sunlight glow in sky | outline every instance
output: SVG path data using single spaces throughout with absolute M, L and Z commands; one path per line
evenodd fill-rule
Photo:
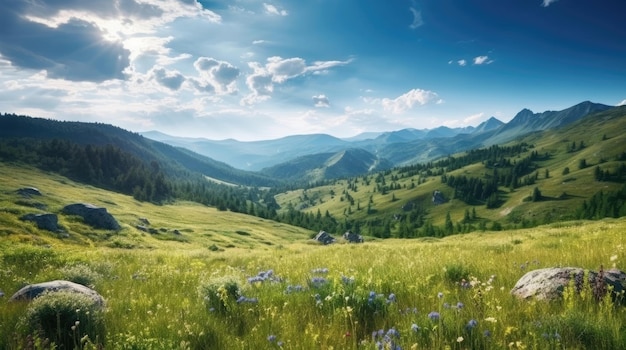
M 611 105 L 626 104 L 626 28 L 623 17 L 626 12 L 626 1 L 552 0 L 260 0 L 120 0 L 98 1 L 68 0 L 4 0 L 0 2 L 0 113 L 13 113 L 64 120 L 110 123 L 132 131 L 156 130 L 178 136 L 247 140 L 271 139 L 294 134 L 326 133 L 339 137 L 350 137 L 362 132 L 476 125 L 492 116 L 506 122 L 524 107 L 536 112 L 564 109 L 585 100 Z

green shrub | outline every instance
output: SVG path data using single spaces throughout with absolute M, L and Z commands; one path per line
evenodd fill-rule
M 448 265 L 445 266 L 445 279 L 452 283 L 457 283 L 463 280 L 468 280 L 471 273 L 471 270 L 467 267 L 459 263 Z
M 21 328 L 31 337 L 49 341 L 61 349 L 67 349 L 82 348 L 86 343 L 104 345 L 105 329 L 103 313 L 99 306 L 89 296 L 72 292 L 61 291 L 57 292 L 48 292 L 44 293 L 32 301 L 27 310 L 25 315 L 21 321 Z
M 91 267 L 83 263 L 78 264 L 61 268 L 61 272 L 63 275 L 63 279 L 89 287 L 93 287 L 93 285 L 103 277 L 100 274 L 92 270 Z
M 236 303 L 237 299 L 241 296 L 239 284 L 235 278 L 231 276 L 226 276 L 214 279 L 213 279 L 200 287 L 200 294 L 203 299 L 208 310 L 212 312 L 225 313 Z

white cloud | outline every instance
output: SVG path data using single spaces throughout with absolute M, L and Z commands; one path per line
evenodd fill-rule
M 464 125 L 474 125 L 477 121 L 482 119 L 484 115 L 484 111 L 480 113 L 474 114 L 469 116 L 463 120 Z
M 304 59 L 297 57 L 284 59 L 278 56 L 274 56 L 267 59 L 266 69 L 272 76 L 272 80 L 278 83 L 282 83 L 287 80 L 303 74 L 306 70 L 307 67 Z
M 314 104 L 315 107 L 330 107 L 330 105 L 328 97 L 323 94 L 319 94 L 321 95 L 314 96 L 312 97 Z
M 542 5 L 540 6 L 544 7 L 548 7 L 551 4 L 559 0 L 543 0 Z
M 467 62 L 466 60 L 462 59 L 457 61 L 458 65 L 462 66 L 466 66 Z
M 257 45 L 263 44 L 266 43 L 266 40 L 254 40 L 252 43 L 252 44 Z
M 473 59 L 474 66 L 475 65 L 490 64 L 494 61 L 492 60 L 490 60 L 488 56 L 478 56 Z
M 308 73 L 315 74 L 323 72 L 333 67 L 349 64 L 352 60 L 344 61 L 316 61 L 312 65 L 308 65 L 304 59 L 297 57 L 283 59 L 282 57 L 274 56 L 267 59 L 267 63 L 264 66 L 257 62 L 249 62 L 248 65 L 254 72 L 246 77 L 246 85 L 252 93 L 242 99 L 241 103 L 247 105 L 263 101 L 269 99 L 274 90 L 274 84 L 281 84 L 291 79 L 304 75 Z
M 237 91 L 236 84 L 236 80 L 240 74 L 240 70 L 228 62 L 222 61 L 207 57 L 200 57 L 194 62 L 194 66 L 200 75 L 204 88 L 208 84 L 212 86 L 217 94 L 229 94 Z
M 421 12 L 412 7 L 409 8 L 413 16 L 413 20 L 409 27 L 412 29 L 415 29 L 423 25 L 424 25 L 424 23 L 422 17 Z
M 279 10 L 276 6 L 271 4 L 263 3 L 263 7 L 264 7 L 266 13 L 268 14 L 282 16 L 287 16 L 288 14 L 289 13 L 285 10 Z
M 399 114 L 411 109 L 417 105 L 424 105 L 433 102 L 440 104 L 444 102 L 435 92 L 419 89 L 413 89 L 394 99 L 385 98 L 380 101 L 385 110 L 395 114 Z
M 626 104 L 626 99 L 624 99 L 624 100 L 617 104 L 617 106 L 625 106 Z
M 179 90 L 186 79 L 181 73 L 175 70 L 168 70 L 164 68 L 159 66 L 154 66 L 148 74 L 150 78 L 155 80 L 161 85 L 169 89 L 174 91 Z

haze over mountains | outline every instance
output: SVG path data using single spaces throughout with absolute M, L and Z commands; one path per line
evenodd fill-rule
M 264 172 L 276 176 L 280 174 L 276 169 L 282 169 L 282 173 L 294 174 L 301 173 L 303 164 L 307 164 L 309 171 L 322 167 L 332 154 L 343 152 L 349 149 L 360 149 L 368 152 L 367 160 L 358 166 L 368 168 L 373 165 L 372 158 L 377 159 L 376 169 L 386 166 L 397 166 L 432 160 L 469 149 L 504 143 L 526 134 L 567 125 L 591 113 L 604 111 L 614 107 L 586 101 L 560 111 L 548 111 L 536 113 L 524 108 L 507 124 L 493 117 L 475 127 L 456 128 L 440 127 L 433 129 L 404 129 L 396 131 L 378 133 L 374 132 L 362 134 L 348 139 L 340 139 L 326 134 L 296 135 L 272 140 L 245 142 L 230 139 L 226 140 L 213 140 L 170 136 L 157 131 L 142 133 L 145 137 L 179 147 L 183 147 L 208 157 L 228 164 L 241 170 L 258 171 L 267 168 L 272 168 Z M 292 165 L 300 170 L 288 170 L 290 162 L 296 160 Z M 317 162 L 311 157 L 305 161 L 302 157 L 316 155 Z

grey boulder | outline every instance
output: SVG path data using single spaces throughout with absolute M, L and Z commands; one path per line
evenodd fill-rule
M 55 280 L 52 281 L 28 285 L 17 291 L 9 300 L 10 302 L 19 301 L 29 301 L 34 299 L 45 292 L 57 292 L 62 291 L 83 294 L 91 298 L 96 306 L 104 307 L 105 301 L 103 297 L 94 290 L 83 285 L 68 281 L 62 280 Z
M 111 214 L 107 212 L 106 208 L 99 207 L 86 203 L 77 203 L 71 204 L 63 208 L 62 213 L 69 215 L 76 215 L 82 217 L 85 223 L 95 228 L 110 230 L 118 230 L 121 228 L 119 224 Z

